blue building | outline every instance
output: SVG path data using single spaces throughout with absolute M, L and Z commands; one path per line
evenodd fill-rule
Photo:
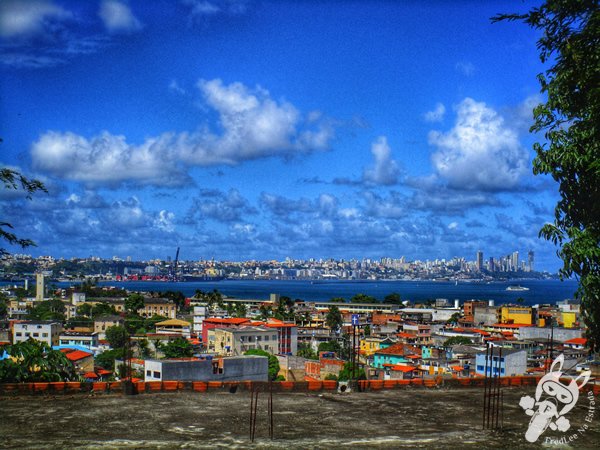
M 526 350 L 502 348 L 502 357 L 500 357 L 500 348 L 494 348 L 493 356 L 487 355 L 487 376 L 514 376 L 526 374 L 527 369 L 527 354 Z M 485 375 L 486 363 L 486 352 L 476 353 L 476 373 L 480 375 Z

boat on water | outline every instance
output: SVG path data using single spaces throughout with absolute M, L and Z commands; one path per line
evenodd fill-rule
M 506 288 L 506 291 L 529 291 L 529 288 L 523 286 L 517 285 L 511 285 Z

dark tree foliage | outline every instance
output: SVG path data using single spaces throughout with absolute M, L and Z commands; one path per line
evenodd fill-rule
M 355 364 L 354 365 L 350 362 L 346 362 L 343 367 L 340 371 L 338 375 L 338 381 L 359 380 L 366 380 L 366 374 L 364 369 Z
M 27 178 L 20 173 L 14 170 L 3 167 L 0 171 L 0 181 L 4 186 L 5 189 L 22 190 L 26 193 L 26 198 L 31 199 L 33 193 L 37 191 L 42 191 L 47 193 L 45 186 L 38 180 Z M 5 241 L 12 245 L 17 245 L 23 248 L 30 246 L 35 246 L 35 243 L 29 239 L 20 238 L 12 232 L 13 227 L 10 223 L 0 220 L 0 239 Z M 7 254 L 6 249 L 0 248 L 0 255 Z
M 513 20 L 521 21 L 542 33 L 536 45 L 542 62 L 550 67 L 537 77 L 547 100 L 534 109 L 534 124 L 530 130 L 544 137 L 533 146 L 536 153 L 533 170 L 535 174 L 550 174 L 558 184 L 560 199 L 555 208 L 554 223 L 545 225 L 540 232 L 541 236 L 559 246 L 557 253 L 564 263 L 560 271 L 562 277 L 576 276 L 580 282 L 577 296 L 581 301 L 581 310 L 587 328 L 588 344 L 591 350 L 600 350 L 600 9 L 597 0 L 548 0 L 524 14 L 504 14 L 494 17 L 492 21 Z
M 162 351 L 166 358 L 178 358 L 191 357 L 194 353 L 192 344 L 187 340 L 183 338 L 177 338 L 177 339 L 170 341 L 162 347 Z
M 106 338 L 109 344 L 112 349 L 116 349 L 123 348 L 126 344 L 129 338 L 129 334 L 126 328 L 117 324 L 116 326 L 111 326 L 106 329 Z
M 351 303 L 358 303 L 371 304 L 378 303 L 377 299 L 375 297 L 371 296 L 361 293 L 354 295 L 350 300 Z
M 278 374 L 280 370 L 280 366 L 279 361 L 276 356 L 261 349 L 250 349 L 243 354 L 247 355 L 251 355 L 264 356 L 268 357 L 268 371 L 269 379 L 273 381 L 278 380 Z
M 386 295 L 383 301 L 384 304 L 392 304 L 401 305 L 402 303 L 401 297 L 399 293 L 393 293 Z
M 10 356 L 0 361 L 0 382 L 27 382 L 50 381 L 69 381 L 77 378 L 73 365 L 62 352 L 53 350 L 46 344 L 40 341 L 29 339 L 28 341 L 17 343 L 12 345 L 0 346 L 0 354 L 6 353 Z
M 326 325 L 334 332 L 338 332 L 343 324 L 343 319 L 340 311 L 338 307 L 331 305 L 325 319 Z

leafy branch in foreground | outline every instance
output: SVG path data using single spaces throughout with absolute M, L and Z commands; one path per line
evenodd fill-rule
M 534 174 L 550 174 L 558 184 L 560 197 L 555 208 L 554 223 L 547 223 L 540 231 L 540 236 L 559 246 L 557 253 L 564 263 L 560 271 L 562 277 L 576 276 L 580 282 L 576 296 L 581 300 L 581 313 L 587 328 L 588 345 L 592 351 L 600 350 L 600 10 L 597 0 L 550 0 L 524 14 L 504 14 L 494 17 L 492 21 L 521 21 L 542 33 L 537 42 L 541 62 L 551 66 L 537 77 L 547 100 L 534 109 L 534 123 L 530 131 L 544 136 L 544 140 L 533 145 L 536 155 L 533 164 Z
M 15 170 L 3 167 L 0 171 L 0 180 L 4 185 L 4 189 L 21 190 L 26 191 L 26 198 L 31 199 L 34 192 L 38 191 L 49 192 L 41 181 L 34 179 L 30 179 Z M 0 241 L 3 240 L 7 242 L 11 245 L 17 245 L 23 248 L 36 245 L 32 240 L 28 239 L 20 238 L 10 230 L 14 229 L 10 222 L 0 221 Z M 6 249 L 0 248 L 0 255 L 7 254 Z

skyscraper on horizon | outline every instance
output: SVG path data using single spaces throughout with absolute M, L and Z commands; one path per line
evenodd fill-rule
M 534 272 L 534 251 L 532 250 L 531 249 L 528 253 L 528 271 L 532 272 L 533 270 Z
M 480 250 L 478 250 L 476 256 L 476 266 L 478 271 L 481 272 L 483 268 L 483 252 Z

